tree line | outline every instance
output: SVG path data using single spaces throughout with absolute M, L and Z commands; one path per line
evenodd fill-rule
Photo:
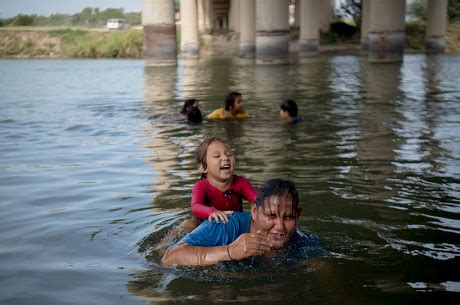
M 343 0 L 341 4 L 337 10 L 336 14 L 338 19 L 342 19 L 351 18 L 359 28 L 361 23 L 362 0 Z M 406 14 L 411 20 L 425 22 L 427 13 L 427 0 L 413 0 L 408 2 Z M 448 4 L 447 15 L 448 21 L 452 23 L 459 20 L 460 12 L 460 4 L 459 0 L 448 0 Z
M 93 27 L 98 27 L 105 26 L 108 19 L 117 18 L 127 19 L 131 25 L 136 25 L 141 24 L 141 13 L 132 12 L 128 13 L 124 13 L 122 8 L 109 8 L 102 11 L 98 8 L 94 8 L 86 7 L 81 12 L 72 15 L 64 14 L 53 14 L 49 16 L 31 15 L 20 14 L 14 17 L 0 19 L 0 26 L 70 26 Z

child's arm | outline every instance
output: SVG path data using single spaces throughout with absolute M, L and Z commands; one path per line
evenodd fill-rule
M 241 181 L 241 190 L 243 197 L 244 198 L 250 203 L 254 202 L 257 197 L 257 191 L 247 179 L 242 176 L 240 176 Z
M 199 181 L 193 186 L 192 193 L 191 205 L 192 215 L 198 218 L 203 220 L 207 219 L 213 213 L 217 211 L 214 207 L 208 206 L 204 204 L 206 196 L 206 187 L 203 182 Z

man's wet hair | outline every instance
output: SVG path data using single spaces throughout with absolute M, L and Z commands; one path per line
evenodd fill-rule
M 241 93 L 237 92 L 230 92 L 227 96 L 225 102 L 225 109 L 226 111 L 230 111 L 230 108 L 233 107 L 234 107 L 234 103 L 237 97 L 242 95 Z
M 297 117 L 298 113 L 298 107 L 295 101 L 293 100 L 285 100 L 281 103 L 280 107 L 283 111 L 287 111 L 288 112 L 290 117 Z
M 299 215 L 301 210 L 299 203 L 299 196 L 295 185 L 292 181 L 284 179 L 279 178 L 275 178 L 266 181 L 260 188 L 258 192 L 257 198 L 255 200 L 255 204 L 259 207 L 263 206 L 267 199 L 273 197 L 281 197 L 286 196 L 290 197 L 292 201 L 293 209 L 297 211 L 297 215 Z

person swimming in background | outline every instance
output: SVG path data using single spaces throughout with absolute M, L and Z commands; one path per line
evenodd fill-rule
M 189 108 L 187 112 L 187 119 L 189 122 L 196 123 L 201 123 L 203 119 L 202 120 L 202 115 L 200 110 L 199 107 L 195 106 L 193 106 Z
M 244 105 L 241 93 L 237 92 L 230 92 L 226 98 L 224 107 L 215 110 L 209 114 L 208 114 L 207 118 L 212 120 L 219 119 L 240 119 L 249 118 L 250 116 L 248 112 L 244 111 Z
M 180 112 L 182 118 L 186 119 L 190 122 L 194 123 L 198 123 L 202 122 L 202 116 L 201 111 L 199 107 L 199 100 L 193 98 L 191 99 L 187 99 L 184 103 L 182 108 Z
M 293 100 L 285 100 L 281 103 L 280 108 L 280 115 L 282 119 L 288 122 L 292 122 L 295 123 L 305 120 L 303 116 L 298 115 L 298 108 L 296 102 Z
M 257 191 L 246 178 L 234 174 L 235 166 L 235 160 L 229 144 L 223 138 L 217 137 L 210 137 L 201 142 L 197 148 L 195 155 L 198 168 L 201 173 L 201 179 L 196 182 L 192 190 L 191 208 L 193 216 L 201 220 L 210 220 L 214 219 L 219 223 L 219 219 L 225 223 L 228 219 L 227 213 L 234 211 L 242 211 L 242 200 L 244 199 L 251 203 L 257 198 Z

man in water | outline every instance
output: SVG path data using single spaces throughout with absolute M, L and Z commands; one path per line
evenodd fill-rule
M 304 235 L 296 229 L 301 210 L 299 203 L 299 197 L 295 185 L 292 181 L 281 179 L 270 179 L 263 184 L 254 203 L 251 203 L 251 212 L 234 212 L 230 214 L 227 222 L 204 221 L 194 230 L 186 235 L 181 241 L 166 251 L 162 259 L 162 265 L 169 265 L 202 266 L 215 264 L 222 261 L 240 260 L 256 256 L 270 258 L 288 249 L 309 246 L 320 247 L 319 240 L 313 235 Z

